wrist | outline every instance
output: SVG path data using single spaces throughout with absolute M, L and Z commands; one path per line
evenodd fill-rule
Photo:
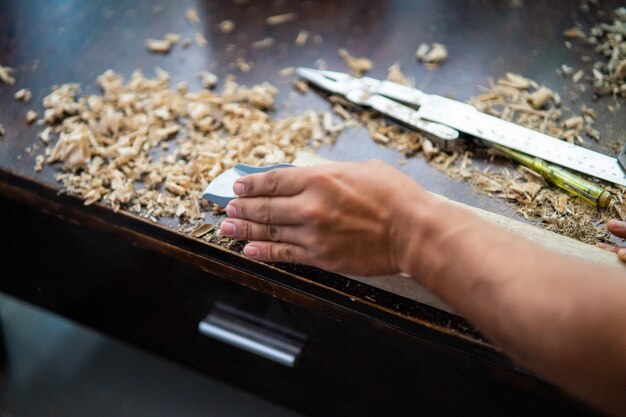
M 451 254 L 456 251 L 455 245 L 457 241 L 454 237 L 466 232 L 474 223 L 471 215 L 452 205 L 443 198 L 422 190 L 422 195 L 408 201 L 404 207 L 405 211 L 404 219 L 399 226 L 398 240 L 396 244 L 398 268 L 403 273 L 407 274 L 429 288 L 433 286 L 433 278 L 441 273 L 449 263 Z

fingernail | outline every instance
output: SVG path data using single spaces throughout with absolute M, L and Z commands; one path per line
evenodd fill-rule
M 236 217 L 237 214 L 237 210 L 235 206 L 231 204 L 228 204 L 225 210 L 228 217 Z
M 248 246 L 245 246 L 243 251 L 246 256 L 253 258 L 255 258 L 259 256 L 259 250 L 256 246 L 250 245 L 246 245 Z
M 236 232 L 236 226 L 234 223 L 227 221 L 223 221 L 221 224 L 220 229 L 222 233 L 226 236 L 233 236 Z
M 623 222 L 618 220 L 612 219 L 608 221 L 610 225 L 613 229 L 626 230 L 626 223 Z
M 240 182 L 236 182 L 233 186 L 233 190 L 236 195 L 240 196 L 244 194 L 245 190 L 245 185 Z

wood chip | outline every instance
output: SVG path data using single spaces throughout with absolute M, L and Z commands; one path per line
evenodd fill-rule
M 570 39 L 582 39 L 586 36 L 582 29 L 577 26 L 564 30 L 562 33 L 565 38 Z
M 32 110 L 28 110 L 25 116 L 25 120 L 27 124 L 31 124 L 36 121 L 37 117 L 37 113 L 36 112 Z
M 541 109 L 545 107 L 549 101 L 554 99 L 554 93 L 552 90 L 542 86 L 538 89 L 529 95 L 527 99 L 528 103 L 535 109 Z
M 18 101 L 24 102 L 25 103 L 29 102 L 32 96 L 32 94 L 30 90 L 26 88 L 24 88 L 19 90 L 15 93 L 14 98 Z
M 295 89 L 300 93 L 302 94 L 306 94 L 308 92 L 309 88 L 308 84 L 305 81 L 301 80 L 294 80 L 292 84 Z
M 234 31 L 235 29 L 235 23 L 231 20 L 223 20 L 218 24 L 218 28 L 220 32 L 224 34 L 228 34 Z
M 402 71 L 401 64 L 398 61 L 388 68 L 387 80 L 398 83 L 403 85 L 412 86 L 414 85 L 414 82 L 406 77 Z
M 191 232 L 191 235 L 196 238 L 199 238 L 205 235 L 210 232 L 214 229 L 214 226 L 210 224 L 202 224 Z
M 430 45 L 426 43 L 421 43 L 423 44 L 420 44 L 416 51 L 416 59 L 419 61 L 423 62 L 426 56 L 430 50 Z
M 274 42 L 273 38 L 269 37 L 267 37 L 261 40 L 257 41 L 256 41 L 251 44 L 251 48 L 254 49 L 262 49 L 267 48 L 272 46 Z
M 0 126 L 0 136 L 4 136 L 5 132 L 5 129 L 3 125 L 1 123 Z
M 196 33 L 194 37 L 196 45 L 200 46 L 201 47 L 205 46 L 209 43 L 208 42 L 203 34 L 198 32 L 199 33 Z
M 15 79 L 13 75 L 13 74 L 15 70 L 11 67 L 5 66 L 0 65 L 0 81 L 1 81 L 5 84 L 9 85 L 13 85 L 15 83 Z
M 298 33 L 298 34 L 294 42 L 296 46 L 301 46 L 305 45 L 309 37 L 309 33 L 307 30 L 301 29 Z
M 442 44 L 438 43 L 434 43 L 431 48 L 429 52 L 424 56 L 423 61 L 426 63 L 436 65 L 441 65 L 448 58 L 448 54 L 446 46 Z
M 42 170 L 45 163 L 45 157 L 42 155 L 37 155 L 35 159 L 35 164 L 34 168 L 35 172 L 39 172 Z
M 216 75 L 211 72 L 207 71 L 201 71 L 198 75 L 202 84 L 204 88 L 212 89 L 213 88 L 217 85 L 218 81 L 218 77 Z
M 338 55 L 342 58 L 345 63 L 350 69 L 354 75 L 358 75 L 359 76 L 370 71 L 374 63 L 369 59 L 365 57 L 355 57 L 349 53 L 346 49 L 342 48 L 338 50 Z
M 186 20 L 191 24 L 199 23 L 199 19 L 197 11 L 195 8 L 191 7 L 186 10 L 185 15 Z
M 167 40 L 152 39 L 148 39 L 144 42 L 148 50 L 153 53 L 160 53 L 165 54 L 169 53 L 172 46 L 171 42 Z
M 273 26 L 282 24 L 290 22 L 297 19 L 298 15 L 293 12 L 289 12 L 291 13 L 287 13 L 278 15 L 271 16 L 266 18 L 265 23 L 270 26 Z

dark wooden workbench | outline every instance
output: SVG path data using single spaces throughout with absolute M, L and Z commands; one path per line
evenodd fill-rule
M 60 313 L 105 332 L 313 414 L 358 412 L 371 415 L 407 413 L 411 404 L 428 415 L 492 415 L 585 414 L 589 411 L 515 366 L 458 317 L 339 276 L 299 266 L 266 266 L 123 212 L 115 214 L 103 206 L 84 207 L 81 201 L 59 193 L 52 166 L 35 175 L 34 157 L 24 150 L 37 142 L 38 127 L 24 124 L 24 114 L 30 107 L 42 113 L 41 101 L 53 84 L 80 82 L 85 93 L 96 92 L 95 77 L 108 68 L 129 75 L 135 68 L 150 74 L 156 65 L 172 73 L 172 82 L 187 81 L 192 89 L 200 88 L 196 73 L 207 68 L 221 77 L 232 72 L 243 85 L 269 80 L 280 87 L 278 114 L 311 109 L 329 109 L 328 101 L 316 94 L 294 95 L 288 81 L 277 72 L 287 66 L 312 66 L 322 58 L 330 69 L 347 70 L 335 52 L 342 47 L 375 61 L 372 77 L 385 78 L 388 66 L 398 60 L 423 90 L 464 100 L 477 93 L 489 76 L 497 77 L 508 71 L 519 72 L 564 92 L 572 85 L 555 74 L 561 63 L 580 68 L 579 56 L 584 47 L 564 48 L 561 33 L 579 17 L 577 1 L 527 2 L 520 8 L 507 1 L 375 1 L 363 2 L 307 1 L 252 1 L 239 6 L 236 1 L 67 1 L 5 0 L 0 3 L 0 64 L 17 68 L 15 87 L 0 85 L 0 121 L 8 131 L 0 141 L 0 214 L 2 221 L 2 276 L 0 290 Z M 312 335 L 309 357 L 296 372 L 264 363 L 203 340 L 194 328 L 213 303 L 224 298 L 248 302 L 266 313 L 275 302 Z M 417 157 L 404 161 L 401 168 L 431 191 L 468 204 L 514 217 L 506 204 L 474 192 L 466 184 L 455 182 Z M 396 164 L 405 158 L 394 150 L 378 147 L 362 130 L 345 132 L 334 146 L 322 149 L 320 154 L 334 160 L 361 160 L 374 157 Z M 142 41 L 147 38 L 159 38 L 170 31 L 191 39 L 198 30 L 208 39 L 207 47 L 176 48 L 167 56 L 148 54 Z M 440 42 L 449 46 L 450 61 L 434 72 L 414 62 L 415 48 L 422 42 Z M 607 142 L 617 142 L 626 129 L 626 118 L 599 111 L 598 128 Z M 322 36 L 323 43 L 296 47 L 293 42 L 300 28 Z M 297 21 L 267 28 L 265 16 L 297 11 Z M 13 93 L 24 86 L 33 90 L 31 105 L 15 102 Z M 254 63 L 252 72 L 240 73 L 230 65 L 239 56 Z M 202 20 L 193 27 L 183 18 L 186 8 L 196 6 Z M 270 36 L 276 41 L 269 49 L 250 50 L 249 43 Z M 234 20 L 236 31 L 221 35 L 216 25 L 224 19 Z M 602 10 L 613 10 L 620 1 L 606 1 Z M 327 340 L 336 340 L 330 351 Z

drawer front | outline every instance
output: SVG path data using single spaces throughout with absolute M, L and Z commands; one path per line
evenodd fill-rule
M 79 224 L 39 213 L 34 210 L 1 200 L 0 215 L 13 220 L 5 225 L 2 259 L 5 272 L 0 284 L 0 290 L 63 315 L 88 326 L 311 415 L 433 415 L 590 415 L 587 410 L 567 400 L 558 392 L 526 376 L 477 359 L 469 352 L 455 351 L 428 341 L 379 331 L 375 321 L 363 326 L 364 320 L 336 319 L 244 287 L 143 247 L 114 233 L 86 229 Z

